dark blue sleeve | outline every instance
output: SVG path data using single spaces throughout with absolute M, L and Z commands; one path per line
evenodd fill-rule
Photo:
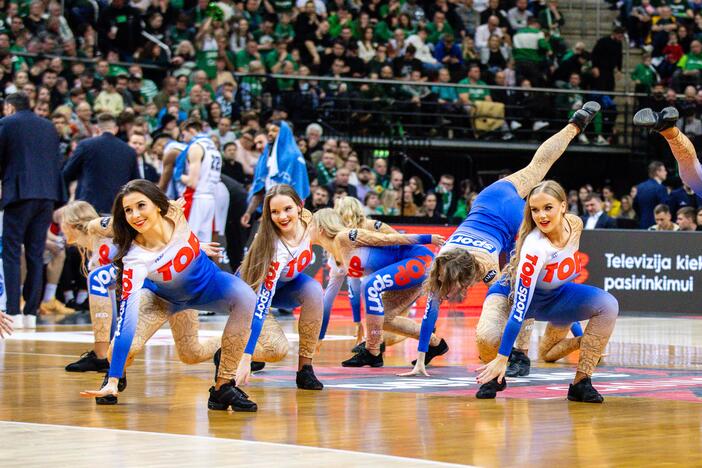
M 70 183 L 71 181 L 75 180 L 79 177 L 82 167 L 84 159 L 85 149 L 85 145 L 79 144 L 76 148 L 72 156 L 68 160 L 62 171 L 63 177 L 66 183 Z

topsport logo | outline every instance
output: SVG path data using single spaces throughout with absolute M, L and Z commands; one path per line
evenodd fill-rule
M 491 253 L 497 252 L 497 248 L 494 244 L 487 240 L 473 235 L 460 234 L 451 237 L 448 242 L 450 244 L 455 244 L 468 247 L 472 247 L 481 249 Z

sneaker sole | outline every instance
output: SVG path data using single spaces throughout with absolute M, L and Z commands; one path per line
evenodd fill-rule
M 353 368 L 359 368 L 368 366 L 369 367 L 376 368 L 383 367 L 384 363 L 370 364 L 356 365 L 352 365 L 341 363 L 342 367 Z
M 95 397 L 96 405 L 106 406 L 119 404 L 118 403 L 118 399 L 116 396 L 113 401 L 113 399 L 108 399 L 104 397 Z
M 208 409 L 212 410 L 221 411 L 227 411 L 231 405 L 232 410 L 236 412 L 257 412 L 257 405 L 251 408 L 237 407 L 234 406 L 229 403 L 225 404 L 208 401 Z
M 567 398 L 567 400 L 575 402 L 589 403 L 600 404 L 604 402 L 604 399 L 597 401 L 589 401 L 577 399 L 568 395 Z
M 244 408 L 236 407 L 232 406 L 232 410 L 236 412 L 257 412 L 257 406 L 255 406 L 252 408 Z

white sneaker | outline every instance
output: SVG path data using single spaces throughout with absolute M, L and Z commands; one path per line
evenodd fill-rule
M 588 145 L 590 142 L 586 135 L 581 133 L 578 137 L 578 141 L 582 144 Z
M 515 131 L 521 128 L 522 126 L 523 125 L 519 122 L 517 121 L 513 121 L 510 123 L 510 127 L 512 131 Z
M 23 318 L 24 318 L 23 322 L 25 330 L 26 329 L 36 329 L 36 316 L 34 315 L 24 315 Z
M 17 315 L 11 315 L 12 320 L 12 324 L 13 330 L 23 329 L 24 327 L 24 317 L 21 313 Z
M 533 131 L 538 131 L 550 125 L 550 123 L 545 121 L 536 121 L 535 123 L 534 121 L 533 128 L 532 126 Z
M 603 146 L 608 145 L 609 145 L 609 143 L 602 135 L 598 135 L 595 141 L 595 145 Z

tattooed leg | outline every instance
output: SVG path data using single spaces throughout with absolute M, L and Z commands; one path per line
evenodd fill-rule
M 702 196 L 702 167 L 698 160 L 694 146 L 687 136 L 675 127 L 673 127 L 660 132 L 666 139 L 678 164 L 680 175 L 683 182 L 694 190 L 695 193 Z
M 168 319 L 168 304 L 153 293 L 144 289 L 141 293 L 141 298 L 139 306 L 139 317 L 133 340 L 125 366 L 126 367 L 131 365 L 136 355 L 140 353 L 147 342 L 153 335 Z M 109 352 L 110 359 L 112 352 L 112 345 Z
M 497 355 L 501 340 L 508 317 L 509 313 L 509 301 L 506 296 L 499 294 L 491 294 L 485 299 L 476 331 L 476 340 L 480 358 L 482 362 L 487 363 L 493 360 Z
M 89 300 L 91 321 L 94 335 L 95 346 L 94 349 L 96 354 L 99 359 L 106 359 L 107 353 L 109 347 L 112 323 L 113 307 L 113 303 L 110 296 L 101 296 L 90 294 Z
M 552 166 L 562 155 L 573 138 L 578 135 L 579 130 L 576 125 L 571 123 L 542 143 L 534 155 L 528 166 L 507 177 L 506 180 L 510 181 L 515 187 L 522 198 L 526 197 L 531 189 L 540 182 L 542 181 Z
M 280 325 L 270 313 L 266 318 L 252 357 L 252 361 L 267 362 L 279 362 L 287 356 L 289 348 L 289 343 Z
M 303 286 L 298 291 L 296 296 L 301 308 L 298 324 L 299 344 L 299 371 L 306 364 L 311 364 L 315 353 L 323 319 L 323 288 L 318 282 L 310 278 L 304 282 Z
M 590 305 L 595 309 L 594 314 L 590 319 L 581 340 L 580 349 L 580 358 L 578 363 L 576 376 L 574 382 L 577 383 L 584 378 L 591 376 L 598 362 L 601 357 L 613 331 L 618 313 L 618 304 L 615 298 L 610 294 L 602 291 Z
M 256 295 L 250 287 L 239 278 L 221 271 L 219 274 L 228 276 L 226 280 L 230 288 L 226 293 L 229 309 L 229 316 L 223 332 L 221 344 L 222 351 L 220 365 L 215 387 L 218 391 L 220 386 L 235 380 L 236 371 L 249 338 L 253 313 L 256 301 Z
M 407 296 L 404 291 L 388 291 L 383 294 L 383 303 L 385 304 L 386 310 L 400 310 L 395 316 L 404 317 L 408 315 L 410 309 L 416 300 L 416 299 Z M 384 324 L 383 341 L 386 347 L 392 346 L 405 340 L 408 337 L 388 331 Z M 411 300 L 409 304 L 406 303 Z
M 404 337 L 401 339 L 410 338 L 419 339 L 421 324 L 409 318 L 404 316 L 420 296 L 422 291 L 422 286 L 419 285 L 412 288 L 404 290 L 389 291 L 383 294 L 383 301 L 385 308 L 385 318 L 383 327 L 385 332 L 385 342 L 388 347 L 388 335 L 393 334 Z M 433 333 L 430 340 L 430 345 L 436 346 L 440 343 L 440 339 Z
M 568 355 L 574 351 L 580 348 L 581 338 L 579 337 L 565 338 L 570 330 L 570 325 L 560 326 L 548 323 L 544 335 L 541 339 L 539 346 L 539 358 L 546 362 L 554 362 Z
M 515 348 L 526 353 L 528 351 L 532 333 L 534 323 L 535 319 L 528 319 L 523 322 L 521 330 L 516 340 L 515 344 Z
M 195 310 L 185 310 L 169 316 L 169 321 L 177 352 L 180 360 L 186 364 L 194 364 L 211 359 L 216 351 L 221 346 L 221 338 L 217 337 L 199 340 L 199 327 L 198 312 Z

